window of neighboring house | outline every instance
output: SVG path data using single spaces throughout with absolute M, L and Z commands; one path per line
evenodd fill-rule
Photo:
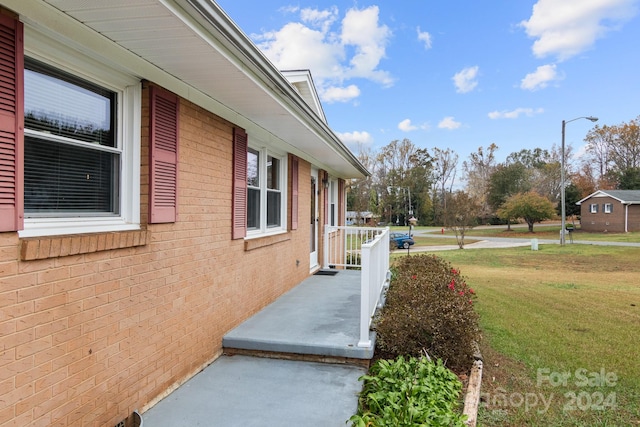
M 609 203 L 605 203 L 603 206 L 604 209 L 603 210 L 605 214 L 609 214 L 612 213 L 613 209 L 613 204 Z
M 140 82 L 88 60 L 83 67 L 82 62 L 74 61 L 72 66 L 56 58 L 67 58 L 69 49 L 51 40 L 45 43 L 35 43 L 25 50 L 24 93 L 24 230 L 20 231 L 20 237 L 139 229 L 140 191 Z M 42 42 L 42 36 L 33 35 L 32 39 Z
M 247 151 L 247 235 L 259 234 L 284 230 L 286 226 L 284 213 L 286 210 L 285 191 L 286 163 L 285 158 L 269 151 L 265 148 L 259 149 L 249 147 Z
M 595 214 L 593 213 L 598 213 L 598 204 L 590 204 L 590 213 Z

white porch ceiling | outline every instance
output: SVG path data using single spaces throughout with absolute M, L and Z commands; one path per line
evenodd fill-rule
M 363 166 L 279 72 L 213 1 L 205 0 L 15 0 L 17 11 L 26 3 L 42 7 L 44 2 L 161 70 L 174 78 L 176 87 L 186 83 L 190 91 L 200 92 L 191 99 L 211 99 L 225 107 L 215 112 L 238 125 L 246 128 L 249 135 L 291 152 L 340 177 L 360 177 L 367 173 Z M 136 72 L 136 67 L 120 63 L 123 68 Z M 9 0 L 1 3 L 13 3 Z

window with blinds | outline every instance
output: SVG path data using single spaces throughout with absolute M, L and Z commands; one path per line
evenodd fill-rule
M 119 214 L 119 188 L 121 153 L 116 137 L 116 117 L 117 95 L 113 92 L 29 58 L 25 63 L 24 88 L 25 99 L 24 206 L 26 217 L 45 217 L 115 215 Z

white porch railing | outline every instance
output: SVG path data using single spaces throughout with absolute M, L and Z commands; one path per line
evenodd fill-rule
M 361 268 L 360 333 L 358 347 L 370 348 L 372 344 L 369 335 L 371 323 L 376 310 L 382 303 L 383 292 L 389 283 L 389 228 L 339 227 L 325 227 L 324 254 L 324 268 Z

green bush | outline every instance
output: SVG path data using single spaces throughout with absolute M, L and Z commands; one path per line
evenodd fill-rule
M 444 366 L 440 360 L 435 363 L 425 357 L 405 359 L 401 356 L 394 360 L 379 360 L 371 367 L 370 374 L 359 378 L 364 381 L 363 390 L 360 396 L 358 413 L 350 418 L 353 427 L 444 426 L 464 426 L 465 416 L 461 415 L 458 409 L 462 385 L 456 375 Z
M 379 356 L 390 359 L 403 355 L 418 357 L 425 352 L 432 357 L 442 359 L 448 367 L 459 373 L 467 372 L 473 364 L 475 344 L 479 339 L 478 317 L 472 306 L 475 296 L 473 289 L 469 288 L 460 273 L 447 262 L 429 254 L 401 258 L 394 266 L 394 272 L 386 299 L 386 303 L 375 323 L 377 335 L 377 351 Z

